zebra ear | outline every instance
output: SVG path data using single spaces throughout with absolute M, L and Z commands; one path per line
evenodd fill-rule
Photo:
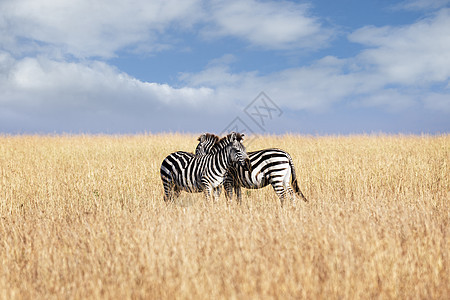
M 203 142 L 205 140 L 206 136 L 206 135 L 204 132 L 203 134 L 199 136 L 198 140 L 199 142 Z
M 233 141 L 237 139 L 237 135 L 236 132 L 231 132 L 230 137 L 231 140 Z

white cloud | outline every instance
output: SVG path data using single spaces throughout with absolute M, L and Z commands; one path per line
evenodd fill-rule
M 450 112 L 450 34 L 450 9 L 443 9 L 411 25 L 395 27 L 364 27 L 352 33 L 348 39 L 365 47 L 358 55 L 345 59 L 327 56 L 306 66 L 287 69 L 265 74 L 254 71 L 231 72 L 230 64 L 239 64 L 239 58 L 232 55 L 225 55 L 213 61 L 201 72 L 181 74 L 180 80 L 185 86 L 177 89 L 170 85 L 140 81 L 95 58 L 105 59 L 111 57 L 124 48 L 134 51 L 153 51 L 170 47 L 174 42 L 165 34 L 175 27 L 190 27 L 209 35 L 238 37 L 252 45 L 268 49 L 294 49 L 324 46 L 332 34 L 323 27 L 319 20 L 309 15 L 307 6 L 291 2 L 259 1 L 216 1 L 210 4 L 195 0 L 185 1 L 137 1 L 134 5 L 121 1 L 73 1 L 19 0 L 10 2 L 0 1 L 0 132 L 12 119 L 30 123 L 29 127 L 52 118 L 70 119 L 74 122 L 87 123 L 82 119 L 89 114 L 91 121 L 114 123 L 116 119 L 122 120 L 121 126 L 134 122 L 152 125 L 172 121 L 183 129 L 184 119 L 196 118 L 196 124 L 205 123 L 199 116 L 214 123 L 234 106 L 245 107 L 260 91 L 264 91 L 283 109 L 318 111 L 330 109 L 336 103 L 344 103 L 357 106 L 385 108 L 390 111 L 397 111 L 420 104 L 431 111 Z M 76 57 L 72 62 L 66 61 L 68 56 Z M 49 129 L 61 123 L 54 122 Z
M 158 37 L 164 34 L 168 27 L 178 24 L 183 28 L 191 26 L 201 17 L 200 0 L 188 0 L 184 1 L 170 0 L 155 0 L 151 1 L 137 0 L 132 3 L 124 1 L 115 0 L 111 1 L 105 0 L 94 1 L 84 0 L 70 1 L 34 0 L 0 1 L 0 31 L 2 35 L 0 39 L 0 46 L 12 52 L 22 52 L 24 47 L 29 51 L 44 51 L 48 53 L 50 49 L 77 57 L 109 57 L 114 56 L 115 52 L 125 47 L 132 47 L 145 45 L 148 50 L 162 47 Z
M 36 52 L 58 58 L 70 55 L 79 58 L 90 58 L 94 57 L 107 58 L 113 57 L 121 50 L 152 52 L 173 47 L 177 39 L 170 36 L 171 28 L 177 31 L 196 30 L 222 36 L 235 36 L 255 45 L 276 49 L 314 47 L 321 46 L 329 37 L 329 32 L 323 28 L 317 18 L 308 15 L 307 6 L 286 2 L 236 1 L 218 1 L 208 4 L 200 0 L 188 0 L 184 1 L 172 0 L 138 0 L 131 2 L 115 0 L 100 0 L 96 1 L 84 0 L 71 1 L 33 0 L 17 0 L 15 1 L 0 1 L 0 47 L 16 55 L 34 55 Z
M 417 104 L 416 101 L 417 96 L 398 89 L 391 89 L 387 88 L 389 89 L 385 89 L 374 91 L 372 93 L 364 95 L 359 101 L 354 102 L 354 106 L 378 107 L 382 107 L 386 110 L 392 112 L 398 112 L 410 107 L 412 107 Z
M 113 123 L 116 119 L 121 119 L 120 126 L 129 126 L 123 120 L 131 120 L 130 123 L 139 122 L 154 126 L 175 112 L 183 111 L 186 115 L 215 110 L 209 101 L 214 91 L 208 88 L 193 88 L 189 87 L 175 88 L 165 84 L 142 82 L 102 62 L 69 63 L 56 61 L 41 57 L 15 60 L 10 55 L 0 52 L 0 63 L 2 67 L 0 79 L 0 115 L 4 118 L 0 123 L 0 127 L 8 126 L 8 118 L 18 120 L 30 120 L 32 127 L 57 118 L 62 127 L 67 119 L 72 119 L 76 126 L 83 126 L 85 117 L 89 116 L 96 122 L 103 121 Z M 105 128 L 100 124 L 96 128 Z M 59 125 L 55 123 L 52 128 Z
M 351 41 L 367 45 L 369 48 L 363 51 L 358 57 L 360 63 L 373 72 L 377 72 L 383 76 L 387 82 L 392 84 L 423 85 L 438 81 L 446 81 L 450 76 L 450 34 L 447 33 L 450 26 L 450 9 L 442 9 L 432 18 L 427 18 L 409 26 L 395 27 L 365 27 L 356 31 L 349 37 Z
M 331 104 L 341 100 L 355 89 L 359 81 L 351 74 L 344 74 L 341 69 L 345 67 L 346 61 L 331 57 L 326 57 L 312 66 L 306 67 L 289 69 L 265 75 L 261 75 L 256 72 L 250 72 L 232 73 L 228 66 L 213 66 L 195 74 L 183 74 L 180 78 L 189 86 L 199 87 L 203 86 L 214 88 L 219 101 L 231 101 L 245 107 L 259 92 L 264 91 L 276 101 L 278 105 L 291 109 L 300 110 L 304 109 L 313 110 L 323 110 L 329 108 Z
M 187 85 L 197 87 L 204 86 L 213 88 L 221 99 L 230 99 L 245 106 L 259 91 L 264 91 L 285 108 L 300 110 L 325 110 L 332 107 L 333 103 L 346 102 L 356 106 L 381 107 L 389 111 L 399 111 L 419 104 L 428 109 L 435 108 L 447 113 L 450 108 L 443 108 L 450 103 L 443 100 L 448 94 L 450 71 L 450 36 L 447 31 L 450 26 L 450 9 L 443 9 L 434 15 L 407 26 L 395 27 L 365 27 L 356 31 L 349 36 L 351 40 L 367 46 L 367 50 L 362 50 L 357 56 L 344 59 L 328 56 L 306 67 L 293 68 L 267 74 L 260 74 L 256 72 L 248 72 L 232 73 L 226 64 L 208 66 L 204 71 L 194 74 L 184 74 L 180 77 Z M 435 85 L 447 86 L 439 95 L 429 96 Z
M 393 6 L 394 9 L 415 10 L 428 10 L 437 9 L 445 6 L 449 4 L 450 0 L 405 0 L 407 1 L 402 1 L 402 2 Z
M 309 14 L 308 5 L 284 1 L 273 2 L 249 0 L 251 1 L 242 1 L 235 0 L 231 1 L 214 1 L 211 5 L 211 13 L 210 20 L 213 25 L 203 30 L 204 34 L 209 37 L 226 36 L 234 36 L 250 42 L 254 45 L 270 49 L 314 48 L 324 46 L 331 36 L 331 30 L 323 28 L 318 18 L 314 17 Z
M 447 93 L 441 91 L 440 96 L 428 97 L 429 86 L 435 84 L 447 84 L 450 76 L 450 41 L 445 30 L 449 24 L 449 10 L 443 9 L 434 16 L 408 26 L 396 27 L 364 27 L 350 35 L 351 40 L 371 47 L 355 57 L 344 59 L 328 56 L 308 66 L 283 70 L 267 74 L 260 74 L 256 71 L 233 73 L 228 65 L 239 62 L 237 57 L 226 55 L 212 61 L 202 72 L 181 74 L 180 80 L 186 84 L 184 88 L 175 88 L 165 84 L 143 82 L 123 73 L 103 62 L 93 61 L 71 63 L 43 57 L 16 59 L 4 52 L 0 54 L 0 88 L 0 102 L 3 106 L 18 107 L 27 103 L 34 107 L 43 105 L 50 110 L 54 107 L 67 108 L 81 111 L 89 109 L 114 113 L 127 113 L 149 111 L 155 106 L 174 107 L 179 106 L 187 108 L 202 109 L 218 104 L 229 108 L 234 105 L 245 106 L 261 91 L 265 91 L 282 107 L 297 110 L 326 110 L 336 103 L 346 101 L 359 105 L 385 107 L 389 110 L 396 110 L 414 105 L 422 100 L 427 108 L 447 106 L 448 102 L 441 100 Z

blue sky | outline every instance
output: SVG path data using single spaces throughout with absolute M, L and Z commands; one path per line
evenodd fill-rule
M 450 127 L 450 0 L 425 0 L 395 1 L 381 0 L 255 1 L 148 0 L 120 1 L 89 1 L 14 0 L 0 2 L 0 133 L 69 133 L 222 132 L 228 128 L 257 133 L 341 134 L 364 133 L 449 133 Z

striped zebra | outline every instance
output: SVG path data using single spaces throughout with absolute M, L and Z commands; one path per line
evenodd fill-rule
M 170 154 L 163 160 L 160 171 L 161 179 L 163 183 L 164 191 L 164 201 L 172 200 L 179 195 L 182 190 L 189 192 L 204 192 L 207 199 L 210 199 L 212 193 L 223 181 L 228 168 L 233 164 L 239 165 L 246 169 L 250 163 L 244 146 L 242 143 L 244 135 L 234 132 L 221 139 L 215 138 L 214 147 L 219 150 L 212 153 L 195 156 L 191 153 L 180 151 Z M 198 139 L 202 144 L 202 136 Z M 208 142 L 204 141 L 207 146 Z
M 227 198 L 232 199 L 234 189 L 238 203 L 242 202 L 241 186 L 250 189 L 258 189 L 271 184 L 279 198 L 282 206 L 287 195 L 289 195 L 292 201 L 295 201 L 294 192 L 306 202 L 308 201 L 301 191 L 298 185 L 297 178 L 293 162 L 291 157 L 285 150 L 271 148 L 247 153 L 250 160 L 250 168 L 245 169 L 235 163 L 229 168 L 224 181 L 224 186 Z M 215 139 L 214 135 L 207 135 L 204 140 L 199 143 L 196 149 L 196 154 L 203 155 L 207 153 L 215 153 L 216 147 L 210 140 Z M 292 189 L 289 183 L 291 179 Z

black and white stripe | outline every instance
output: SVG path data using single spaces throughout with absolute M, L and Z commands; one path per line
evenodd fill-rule
M 203 133 L 198 139 L 199 143 L 196 148 L 195 153 L 195 155 L 204 155 L 209 153 L 211 148 L 218 143 L 220 139 L 217 135 L 208 133 Z M 242 133 L 241 137 L 245 136 Z
M 273 148 L 269 149 L 265 149 L 248 153 L 250 161 L 250 168 L 245 169 L 238 165 L 234 164 L 229 169 L 224 180 L 224 186 L 227 198 L 232 199 L 233 189 L 240 204 L 242 199 L 241 191 L 241 187 L 252 189 L 258 189 L 271 184 L 279 198 L 282 206 L 287 194 L 293 202 L 295 199 L 294 192 L 305 201 L 307 200 L 299 188 L 296 174 L 293 162 L 291 156 L 285 151 L 280 149 Z M 207 153 L 215 151 L 215 146 L 211 147 L 210 144 L 200 142 L 196 151 L 200 153 Z
M 222 184 L 228 169 L 233 164 L 241 166 L 245 169 L 249 164 L 249 160 L 242 141 L 243 135 L 233 132 L 215 143 L 214 148 L 217 150 L 205 155 L 195 155 L 185 152 L 176 152 L 169 155 L 163 160 L 160 171 L 164 189 L 164 201 L 172 200 L 183 190 L 189 192 L 205 192 L 206 198 L 210 198 L 213 190 Z

